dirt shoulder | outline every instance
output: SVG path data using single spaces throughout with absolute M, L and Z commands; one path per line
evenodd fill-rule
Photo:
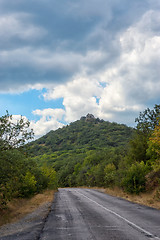
M 110 189 L 112 188 L 93 188 L 103 192 L 113 196 L 120 197 L 132 202 L 138 203 L 139 204 L 148 206 L 153 208 L 160 209 L 160 200 L 159 196 L 158 189 L 155 189 L 149 192 L 139 194 L 139 195 L 130 194 L 126 193 L 120 189 L 115 187 L 116 188 Z
M 1 211 L 1 218 L 0 236 L 0 240 L 24 240 L 39 239 L 39 235 L 40 236 L 44 226 L 49 213 L 51 210 L 51 206 L 53 202 L 54 195 L 55 191 L 49 191 L 49 190 L 30 198 L 32 199 L 16 199 L 13 201 L 8 205 L 8 209 L 3 211 L 3 215 Z
M 5 210 L 0 210 L 0 226 L 1 226 L 5 224 L 16 222 L 27 215 L 27 214 L 31 213 L 42 206 L 51 203 L 49 202 L 53 202 L 54 195 L 54 191 L 52 190 L 47 190 L 43 192 L 43 193 L 35 195 L 35 196 L 29 199 L 15 199 L 10 202 Z

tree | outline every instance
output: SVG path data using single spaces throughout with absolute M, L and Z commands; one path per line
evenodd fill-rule
M 57 187 L 57 180 L 56 171 L 52 168 L 47 167 L 47 165 L 44 165 L 41 169 L 42 172 L 44 177 L 46 178 L 47 182 L 47 187 L 50 189 L 56 189 Z
M 156 153 L 160 156 L 160 123 L 159 121 L 159 125 L 155 127 L 154 131 L 149 140 L 150 140 L 150 143 L 153 149 L 153 151 L 154 149 Z
M 0 151 L 16 148 L 20 146 L 24 145 L 25 141 L 26 141 L 33 138 L 34 132 L 33 134 L 33 129 L 29 130 L 30 122 L 21 116 L 19 120 L 15 121 L 11 115 L 10 115 L 7 110 L 6 115 L 0 117 Z
M 131 165 L 130 168 L 127 169 L 126 176 L 124 176 L 122 182 L 122 186 L 123 186 L 125 191 L 131 193 L 139 194 L 141 192 L 145 191 L 146 186 L 146 175 L 148 172 L 148 167 L 144 164 L 143 160 L 142 162 L 138 163 L 137 162 Z
M 116 168 L 114 164 L 112 163 L 111 163 L 107 165 L 106 166 L 104 170 L 105 175 L 104 178 L 105 183 L 106 187 L 109 187 L 114 185 L 115 184 L 116 176 Z
M 29 170 L 29 166 L 26 167 L 25 158 L 24 153 L 19 151 L 18 147 L 24 145 L 25 141 L 31 139 L 33 136 L 33 130 L 29 130 L 29 125 L 30 125 L 29 121 L 21 117 L 19 120 L 15 121 L 9 113 L 7 112 L 5 116 L 0 117 L 0 208 L 6 205 L 7 202 L 13 197 L 17 195 L 22 181 L 21 180 L 22 176 L 26 173 L 28 167 Z
M 25 175 L 24 177 L 23 175 L 22 184 L 20 188 L 20 196 L 24 197 L 28 197 L 32 195 L 36 192 L 37 188 L 36 187 L 37 182 L 34 175 L 30 174 L 32 173 L 27 171 Z
M 148 147 L 148 142 L 151 135 L 157 125 L 158 125 L 160 117 L 160 105 L 155 105 L 155 107 L 151 110 L 148 108 L 142 112 L 140 112 L 139 117 L 138 116 L 135 120 L 135 122 L 137 122 L 136 130 L 130 142 L 129 146 L 128 157 L 132 163 L 136 161 L 140 162 L 143 161 L 146 163 L 148 159 L 147 151 Z
M 131 139 L 129 143 L 128 156 L 129 162 L 132 163 L 136 161 L 139 162 L 144 161 L 146 164 L 146 162 L 148 159 L 148 157 L 146 153 L 148 148 L 148 136 L 147 136 L 141 131 L 137 130 L 134 134 L 132 139 Z
M 159 120 L 159 125 L 155 127 L 155 128 L 150 138 L 149 139 L 148 143 L 149 147 L 147 151 L 148 154 L 151 158 L 151 164 L 153 168 L 155 171 L 160 170 L 160 122 Z
M 140 112 L 139 117 L 138 116 L 135 120 L 136 123 L 137 121 L 137 130 L 140 130 L 147 134 L 150 134 L 151 130 L 154 130 L 155 126 L 157 126 L 159 124 L 160 116 L 160 103 L 159 105 L 155 104 L 154 108 L 152 110 L 148 108 L 146 109 L 142 112 Z

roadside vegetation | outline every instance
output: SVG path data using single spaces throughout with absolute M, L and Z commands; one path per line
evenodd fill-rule
M 153 109 L 147 109 L 140 113 L 136 120 L 137 125 L 134 129 L 122 124 L 112 123 L 95 118 L 90 114 L 71 124 L 55 131 L 52 131 L 35 141 L 25 144 L 25 141 L 33 138 L 33 131 L 29 129 L 29 122 L 22 118 L 18 121 L 14 122 L 8 113 L 0 118 L 0 208 L 3 209 L 11 199 L 30 197 L 42 192 L 45 188 L 54 189 L 58 187 L 76 187 L 80 186 L 116 189 L 120 189 L 127 194 L 137 195 L 143 193 L 155 192 L 153 198 L 160 202 L 160 105 L 155 105 Z
M 54 189 L 56 188 L 57 181 L 56 178 L 56 173 L 54 169 L 51 169 L 44 165 L 45 166 L 38 167 L 36 163 L 32 159 L 27 156 L 25 148 L 21 148 L 23 147 L 26 141 L 33 138 L 33 131 L 29 129 L 30 122 L 21 117 L 21 119 L 15 121 L 7 111 L 6 115 L 0 118 L 0 210 L 6 208 L 8 202 L 15 198 L 23 198 L 30 197 L 42 191 L 47 188 Z
M 81 118 L 81 120 L 75 122 L 61 129 L 54 131 L 52 131 L 43 137 L 30 144 L 30 152 L 32 155 L 32 160 L 36 162 L 38 166 L 43 166 L 45 164 L 50 167 L 54 168 L 57 173 L 58 186 L 63 187 L 68 187 L 83 186 L 112 188 L 117 187 L 127 193 L 135 194 L 139 194 L 142 192 L 151 191 L 156 188 L 155 198 L 160 200 L 160 105 L 155 105 L 153 109 L 147 109 L 140 113 L 136 120 L 137 126 L 133 129 L 121 124 L 106 122 L 102 120 L 96 119 L 94 117 L 86 121 L 86 117 Z

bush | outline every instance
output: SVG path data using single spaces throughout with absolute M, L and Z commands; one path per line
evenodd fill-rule
M 36 191 L 37 190 L 36 185 L 37 181 L 35 180 L 35 176 L 33 175 L 29 172 L 27 172 L 23 179 L 23 180 L 19 193 L 20 191 L 20 196 L 24 197 L 28 197 L 34 194 Z
M 44 166 L 41 168 L 42 172 L 43 175 L 46 180 L 47 187 L 50 189 L 56 189 L 57 187 L 57 180 L 56 171 L 52 168 L 50 166 L 50 168 L 46 166 Z
M 148 171 L 148 166 L 145 165 L 143 161 L 139 163 L 138 162 L 131 165 L 131 167 L 127 169 L 126 175 L 123 179 L 122 182 L 122 186 L 123 186 L 125 191 L 130 193 L 134 193 L 139 194 L 141 192 L 145 191 L 146 179 L 145 177 Z
M 105 175 L 104 178 L 106 188 L 107 187 L 113 186 L 115 182 L 116 176 L 116 168 L 114 164 L 112 163 L 110 164 L 109 164 L 105 167 L 104 171 Z

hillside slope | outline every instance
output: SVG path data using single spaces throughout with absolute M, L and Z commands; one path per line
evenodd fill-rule
M 107 121 L 101 120 L 97 118 L 90 114 L 89 113 L 86 117 L 82 117 L 81 119 L 70 124 L 62 128 L 58 129 L 54 131 L 50 131 L 49 133 L 35 141 L 34 141 L 29 144 L 30 148 L 30 154 L 33 156 L 45 154 L 50 154 L 57 151 L 73 150 L 78 149 L 86 148 L 92 150 L 92 149 L 101 148 L 114 147 L 125 146 L 128 142 L 133 132 L 133 129 L 123 124 L 112 123 Z

